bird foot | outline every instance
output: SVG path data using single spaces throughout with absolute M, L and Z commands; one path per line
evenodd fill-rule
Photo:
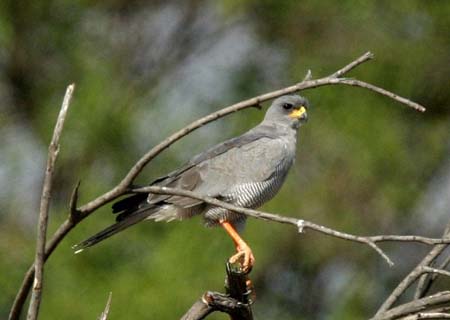
M 242 266 L 242 270 L 245 272 L 250 272 L 254 264 L 255 260 L 254 256 L 249 246 L 244 243 L 238 246 L 237 249 L 238 252 L 236 254 L 229 258 L 229 262 L 232 264 L 238 263 Z

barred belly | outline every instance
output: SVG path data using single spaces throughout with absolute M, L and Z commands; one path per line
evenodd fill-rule
M 250 182 L 237 185 L 226 194 L 222 196 L 221 200 L 231 203 L 238 206 L 255 209 L 261 206 L 274 197 L 281 187 L 284 181 L 288 171 L 284 166 L 279 165 L 273 175 L 267 180 L 259 182 Z M 222 220 L 228 221 L 236 225 L 242 224 L 246 221 L 246 216 L 242 214 L 233 212 L 223 208 L 210 206 L 205 211 L 204 215 L 205 225 L 208 226 L 213 226 L 218 224 Z

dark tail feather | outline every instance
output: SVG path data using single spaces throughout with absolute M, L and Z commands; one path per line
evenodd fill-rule
M 129 210 L 132 208 L 138 208 L 140 204 L 146 200 L 148 196 L 148 194 L 144 193 L 138 193 L 140 194 L 135 194 L 118 201 L 113 204 L 112 207 L 113 213 L 117 213 L 123 211 Z
M 125 229 L 143 220 L 152 214 L 160 208 L 155 206 L 151 207 L 143 208 L 127 216 L 126 219 L 120 221 L 108 227 L 102 231 L 98 233 L 84 241 L 72 247 L 75 251 L 75 253 L 79 253 L 85 249 L 94 245 L 104 240 Z

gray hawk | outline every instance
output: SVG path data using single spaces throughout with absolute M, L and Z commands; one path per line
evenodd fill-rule
M 187 190 L 246 208 L 257 208 L 272 198 L 280 189 L 295 158 L 298 127 L 307 120 L 308 100 L 298 95 L 285 95 L 274 100 L 261 123 L 244 134 L 221 143 L 197 155 L 178 169 L 153 181 L 150 185 Z M 220 207 L 214 206 L 199 200 L 181 196 L 138 193 L 127 197 L 113 204 L 112 211 L 117 214 L 116 223 L 73 247 L 79 252 L 143 220 L 168 221 L 185 219 L 201 214 L 207 226 L 221 225 L 234 241 L 237 252 L 229 261 L 243 259 L 243 270 L 247 270 L 254 264 L 254 257 L 250 248 L 237 232 L 245 225 L 246 216 Z

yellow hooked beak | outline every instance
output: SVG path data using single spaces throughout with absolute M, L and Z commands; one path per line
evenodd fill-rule
M 289 115 L 289 117 L 298 119 L 298 118 L 302 119 L 306 119 L 307 117 L 306 108 L 303 106 L 302 106 L 298 109 L 294 109 Z

